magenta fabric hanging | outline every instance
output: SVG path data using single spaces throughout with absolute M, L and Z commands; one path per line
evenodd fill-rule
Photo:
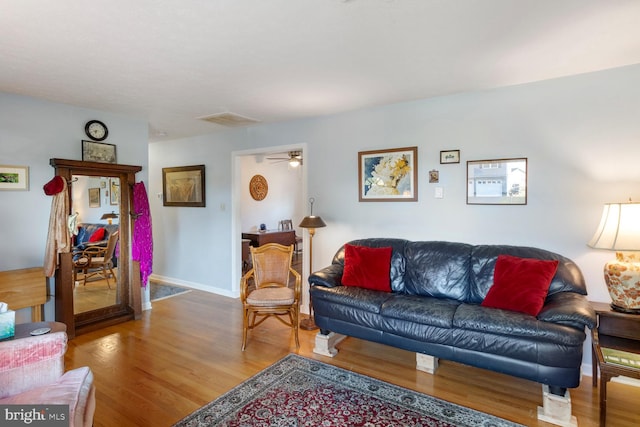
M 152 272 L 153 254 L 152 224 L 147 193 L 143 182 L 134 183 L 133 190 L 133 211 L 137 216 L 134 221 L 132 243 L 132 260 L 140 262 L 141 286 L 146 289 L 148 279 Z

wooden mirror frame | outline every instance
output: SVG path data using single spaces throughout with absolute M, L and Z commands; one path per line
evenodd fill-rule
M 131 261 L 131 240 L 133 225 L 136 215 L 131 213 L 132 199 L 132 190 L 135 183 L 135 174 L 142 170 L 142 166 L 136 166 L 61 159 L 50 159 L 50 165 L 55 168 L 55 174 L 65 178 L 70 183 L 73 175 L 99 176 L 119 177 L 121 191 L 119 209 L 120 242 L 119 275 L 122 281 L 120 299 L 115 305 L 77 314 L 74 313 L 74 289 L 72 253 L 60 253 L 60 263 L 55 275 L 55 320 L 66 324 L 68 337 L 72 339 L 75 335 L 118 323 L 140 318 L 142 311 L 140 285 L 139 263 Z M 71 201 L 71 185 L 67 189 Z M 71 202 L 68 209 L 72 208 Z

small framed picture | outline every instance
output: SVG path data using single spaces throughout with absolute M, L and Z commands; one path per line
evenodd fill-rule
M 110 205 L 117 205 L 119 204 L 120 194 L 120 190 L 119 179 L 117 178 L 111 178 L 109 179 L 110 197 Z
M 117 163 L 116 150 L 116 145 L 86 140 L 82 140 L 82 161 L 88 161 L 104 163 L 110 163 L 114 164 Z
M 0 165 L 0 190 L 18 190 L 27 191 L 29 188 L 29 168 L 26 166 L 14 166 Z
M 460 150 L 447 150 L 445 151 L 440 151 L 440 164 L 460 163 Z
M 89 207 L 92 208 L 96 208 L 101 206 L 100 195 L 100 188 L 89 188 L 88 190 L 89 202 Z

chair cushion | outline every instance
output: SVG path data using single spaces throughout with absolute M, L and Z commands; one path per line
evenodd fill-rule
M 292 305 L 295 300 L 295 295 L 292 289 L 285 287 L 274 287 L 272 288 L 262 288 L 252 291 L 247 298 L 247 303 L 254 306 Z
M 551 282 L 556 272 L 558 265 L 558 260 L 549 261 L 545 260 L 522 258 L 506 255 L 500 255 L 495 263 L 494 282 L 481 305 L 487 307 L 503 309 L 525 313 L 536 317 L 543 306 Z

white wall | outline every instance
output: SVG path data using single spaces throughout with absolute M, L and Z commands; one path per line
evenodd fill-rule
M 305 215 L 302 200 L 302 168 L 290 168 L 286 162 L 274 163 L 266 159 L 264 155 L 247 155 L 241 157 L 241 175 L 240 188 L 244 190 L 241 193 L 241 203 L 240 215 L 241 229 L 246 232 L 258 230 L 260 224 L 265 224 L 268 229 L 278 229 L 279 221 L 285 219 L 291 219 L 298 235 L 303 231 L 297 226 Z M 258 202 L 252 198 L 248 190 L 251 178 L 257 174 L 262 175 L 268 183 L 268 192 L 266 198 Z
M 30 191 L 0 191 L 0 203 L 3 219 L 0 225 L 0 270 L 9 270 L 43 265 L 44 252 L 52 197 L 44 195 L 42 188 L 54 175 L 55 171 L 49 164 L 50 158 L 58 158 L 82 160 L 81 140 L 86 139 L 84 132 L 85 123 L 91 119 L 99 119 L 109 126 L 109 137 L 105 142 L 117 145 L 118 163 L 142 165 L 143 169 L 136 177 L 138 181 L 146 181 L 148 168 L 148 125 L 144 120 L 11 94 L 0 93 L 0 165 L 29 165 L 30 179 Z M 46 320 L 52 320 L 54 316 L 52 304 L 48 303 L 45 309 Z
M 232 258 L 240 249 L 231 244 L 237 220 L 219 206 L 239 205 L 231 194 L 233 176 L 240 180 L 239 163 L 232 162 L 234 152 L 302 142 L 306 143 L 305 166 L 309 184 L 303 193 L 316 199 L 314 213 L 323 217 L 328 227 L 318 230 L 314 240 L 314 269 L 328 265 L 339 246 L 354 238 L 381 236 L 405 238 L 413 240 L 443 240 L 473 243 L 528 245 L 555 251 L 575 260 L 585 274 L 590 300 L 610 302 L 603 279 L 602 267 L 614 254 L 590 249 L 585 245 L 597 228 L 603 203 L 640 199 L 640 121 L 636 118 L 640 107 L 640 66 L 636 65 L 611 70 L 517 86 L 390 105 L 331 116 L 231 130 L 202 137 L 150 145 L 151 186 L 157 191 L 161 167 L 203 163 L 220 176 L 207 190 L 215 198 L 204 211 L 184 208 L 163 209 L 152 203 L 156 244 L 166 249 L 155 260 L 168 275 L 223 294 L 235 295 L 236 286 L 230 276 Z M 357 190 L 357 156 L 359 151 L 417 145 L 419 156 L 419 201 L 414 203 L 359 203 Z M 528 204 L 524 206 L 496 206 L 466 205 L 466 160 L 528 157 Z M 461 149 L 461 164 L 439 165 L 439 150 Z M 439 169 L 445 199 L 434 199 L 435 184 L 428 184 L 428 170 Z M 182 271 L 178 265 L 194 266 Z M 585 350 L 587 364 L 591 354 Z

